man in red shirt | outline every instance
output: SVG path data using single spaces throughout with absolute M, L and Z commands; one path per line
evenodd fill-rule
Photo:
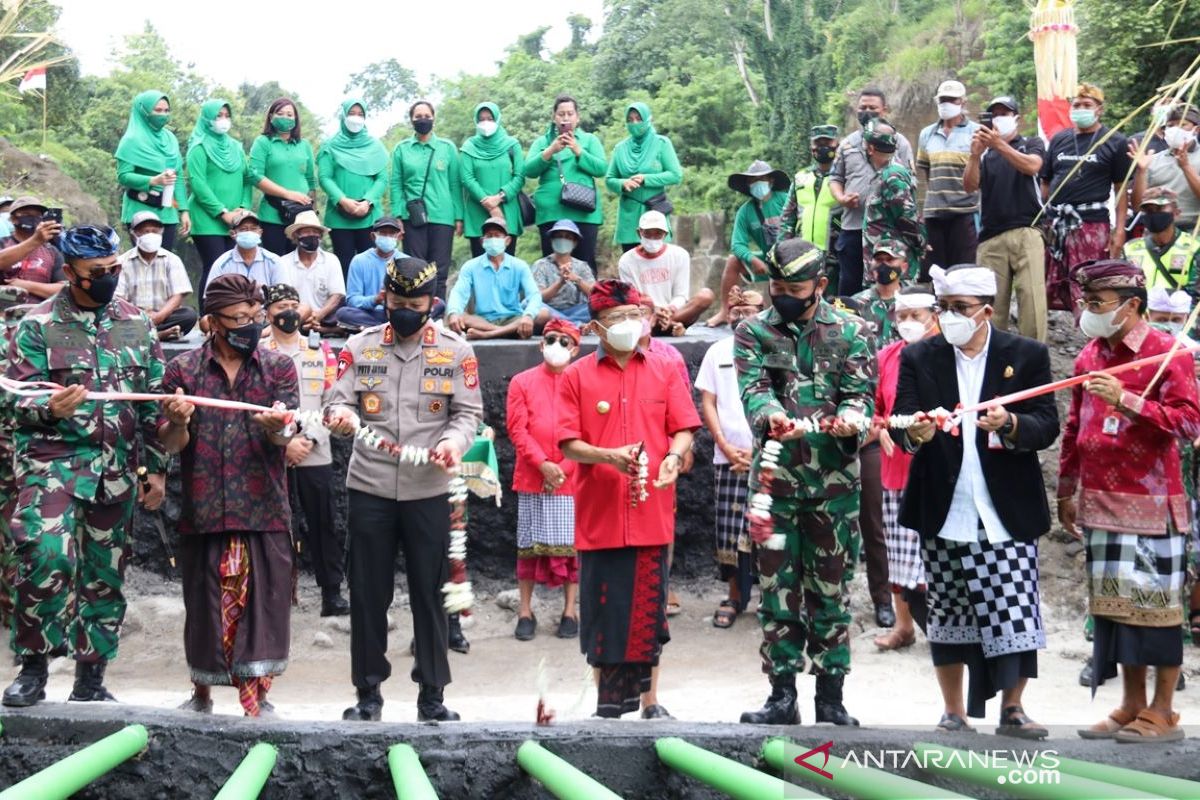
M 1190 514 L 1182 480 L 1177 438 L 1194 439 L 1200 432 L 1200 414 L 1192 358 L 1183 351 L 1161 363 L 1112 375 L 1098 371 L 1176 348 L 1174 337 L 1152 328 L 1142 317 L 1146 302 L 1145 276 L 1140 268 L 1127 260 L 1109 259 L 1081 263 L 1072 276 L 1083 292 L 1080 328 L 1092 338 L 1075 361 L 1075 374 L 1092 374 L 1089 380 L 1073 389 L 1067 425 L 1063 435 L 1058 490 L 1059 518 L 1067 532 L 1086 543 L 1089 603 L 1094 622 L 1092 688 L 1117 675 L 1117 664 L 1122 666 L 1123 693 L 1121 705 L 1095 726 L 1078 731 L 1083 738 L 1129 742 L 1174 741 L 1185 736 L 1171 704 L 1182 661 L 1182 595 Z M 1156 666 L 1153 700 L 1147 703 L 1147 666 Z
M 674 529 L 675 481 L 700 421 L 686 386 L 676 370 L 636 346 L 643 330 L 639 293 L 629 284 L 612 280 L 598 281 L 589 298 L 590 326 L 601 338 L 601 348 L 567 369 L 559 396 L 561 415 L 557 434 L 563 455 L 578 463 L 575 532 L 580 561 L 581 613 L 581 650 L 595 669 L 599 690 L 597 716 L 614 718 L 642 707 L 642 718 L 670 718 L 656 698 L 657 667 L 662 645 L 670 639 L 666 619 L 668 552 Z

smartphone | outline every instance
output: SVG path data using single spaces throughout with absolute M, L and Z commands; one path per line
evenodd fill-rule
M 979 121 L 982 126 L 993 130 L 993 114 L 990 112 L 981 112 L 979 115 Z
M 42 220 L 54 222 L 60 224 L 63 222 L 63 208 L 48 208 L 43 215 Z
M 558 125 L 559 135 L 572 133 L 573 129 L 573 124 L 569 123 L 563 123 Z

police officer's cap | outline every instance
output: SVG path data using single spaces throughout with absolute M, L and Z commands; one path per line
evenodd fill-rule
M 434 294 L 436 287 L 437 265 L 412 256 L 389 260 L 386 269 L 385 286 L 387 290 L 402 296 L 411 297 Z

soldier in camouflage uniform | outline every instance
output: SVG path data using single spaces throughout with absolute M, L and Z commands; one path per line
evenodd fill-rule
M 126 609 L 122 586 L 135 493 L 143 494 L 136 478 L 138 431 L 143 434 L 144 462 L 152 474 L 150 490 L 141 498 L 151 510 L 161 504 L 166 455 L 155 434 L 160 412 L 156 403 L 87 401 L 87 391 L 150 392 L 158 388 L 163 372 L 163 356 L 148 316 L 134 306 L 113 297 L 118 277 L 117 234 L 108 227 L 80 226 L 67 231 L 61 239 L 69 286 L 29 311 L 16 327 L 8 353 L 7 377 L 23 381 L 49 381 L 64 387 L 47 396 L 18 397 L 8 402 L 15 424 L 13 435 L 18 496 L 10 532 L 17 569 L 11 590 L 14 606 L 11 644 L 23 663 L 19 677 L 2 695 L 5 706 L 29 706 L 44 698 L 48 656 L 72 653 L 77 663 L 71 701 L 113 700 L 103 684 L 104 667 L 117 653 L 119 630 Z
M 874 120 L 865 128 L 864 135 L 868 158 L 878 172 L 864 210 L 863 249 L 865 264 L 872 263 L 876 245 L 885 233 L 903 242 L 908 248 L 908 266 L 900 278 L 906 283 L 916 282 L 921 275 L 921 257 L 926 247 L 924 225 L 920 218 L 916 197 L 917 189 L 915 178 L 909 169 L 893 158 L 897 145 L 897 133 L 894 127 L 882 120 Z
M 0 405 L 0 630 L 7 630 L 11 622 L 12 600 L 10 589 L 14 576 L 15 564 L 10 543 L 9 524 L 16 502 L 15 472 L 13 462 L 12 421 L 8 406 Z M 0 365 L 6 366 L 6 359 L 11 332 L 31 306 L 27 305 L 17 305 L 3 309 L 3 321 L 0 325 Z
M 908 249 L 904 243 L 889 233 L 885 233 L 875 244 L 872 259 L 868 261 L 874 281 L 872 285 L 851 297 L 857 305 L 857 312 L 867 323 L 870 336 L 877 351 L 900 338 L 895 326 L 895 298 L 902 286 L 901 277 L 907 269 Z
M 772 488 L 774 532 L 787 536 L 784 551 L 759 548 L 763 671 L 769 675 L 773 691 L 763 709 L 741 715 L 743 723 L 790 724 L 799 722 L 794 675 L 804 669 L 806 651 L 817 679 L 816 720 L 855 725 L 842 703 L 842 684 L 850 662 L 848 588 L 860 551 L 858 451 L 864 435 L 840 422 L 826 433 L 790 433 L 781 437 L 785 442 Z M 741 323 L 736 330 L 734 356 L 743 403 L 756 443 L 750 491 L 758 491 L 761 448 L 773 426 L 792 418 L 833 417 L 853 412 L 870 417 L 874 406 L 874 355 L 862 319 L 838 311 L 821 297 L 827 281 L 821 274 L 824 254 L 811 243 L 795 238 L 778 243 L 768 260 L 773 307 Z

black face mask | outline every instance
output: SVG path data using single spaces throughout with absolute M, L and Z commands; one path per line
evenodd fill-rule
M 861 126 L 865 127 L 872 119 L 876 119 L 881 115 L 877 112 L 869 111 L 857 111 L 857 119 Z
M 294 332 L 299 328 L 301 319 L 298 310 L 290 309 L 281 312 L 273 317 L 273 323 L 276 328 L 285 333 L 289 334 Z
M 1143 212 L 1142 219 L 1145 228 L 1152 233 L 1160 233 L 1168 229 L 1174 223 L 1174 214 L 1171 212 L 1157 212 L 1147 213 Z
M 430 311 L 420 312 L 405 308 L 388 310 L 389 322 L 395 332 L 399 337 L 404 338 L 411 336 L 421 329 L 429 319 Z
M 101 305 L 109 304 L 115 294 L 119 278 L 117 274 L 110 272 L 101 277 L 89 279 L 89 285 L 85 288 L 79 282 L 74 285 L 83 290 L 91 300 Z
M 27 232 L 35 231 L 39 223 L 37 218 L 25 217 L 19 217 L 11 220 L 15 228 Z
M 900 273 L 897 269 L 891 266 L 877 264 L 874 268 L 874 276 L 877 283 L 882 284 L 890 284 L 895 282 L 899 279 Z
M 240 356 L 244 359 L 248 358 L 258 346 L 260 341 L 263 327 L 261 323 L 257 322 L 224 331 L 224 336 L 228 345 Z
M 433 119 L 419 119 L 412 121 L 412 125 L 415 132 L 419 135 L 424 135 L 430 133 L 433 128 Z
M 836 148 L 829 146 L 819 146 L 813 149 L 813 156 L 816 162 L 822 164 L 827 164 L 833 162 L 836 156 Z
M 320 236 L 302 236 L 297 239 L 299 248 L 307 252 L 314 252 L 319 249 L 321 241 Z
M 818 296 L 815 291 L 806 298 L 799 298 L 789 295 L 771 295 L 773 305 L 780 315 L 784 322 L 791 323 L 796 321 L 817 302 Z

